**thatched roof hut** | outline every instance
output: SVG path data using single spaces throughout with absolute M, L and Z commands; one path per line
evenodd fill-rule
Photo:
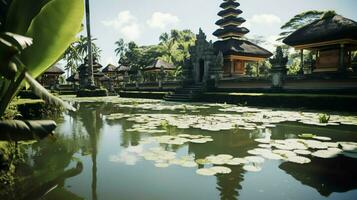
M 310 44 L 314 43 L 327 42 L 338 40 L 357 40 L 357 22 L 350 19 L 345 18 L 340 15 L 331 16 L 322 18 L 297 30 L 290 35 L 282 41 L 286 44 L 290 46 L 297 46 Z
M 227 40 L 218 41 L 214 43 L 214 48 L 218 51 L 220 51 L 225 55 L 248 56 L 255 57 L 264 58 L 268 58 L 272 56 L 272 53 L 256 45 L 251 42 L 244 40 L 229 39 Z
M 51 66 L 48 70 L 46 70 L 44 74 L 49 75 L 49 74 L 56 75 L 61 75 L 65 73 L 63 70 L 55 65 Z
M 175 70 L 177 68 L 172 64 L 167 62 L 159 59 L 156 60 L 150 65 L 144 68 L 144 71 L 149 71 L 153 72 L 155 71 L 157 72 L 162 70 L 167 71 Z
M 344 73 L 352 70 L 352 51 L 357 51 L 357 22 L 339 15 L 332 13 L 326 13 L 323 17 L 297 30 L 283 40 L 284 43 L 295 48 L 296 49 L 301 51 L 301 60 L 304 60 L 303 53 L 304 50 L 308 50 L 314 53 L 316 58 L 316 62 L 314 66 L 310 66 L 314 73 L 329 72 L 329 73 L 334 72 Z M 303 72 L 304 67 L 304 62 L 301 62 L 301 71 Z
M 118 67 L 117 67 L 112 64 L 108 64 L 102 71 L 104 73 L 112 73 L 116 72 L 116 71 Z

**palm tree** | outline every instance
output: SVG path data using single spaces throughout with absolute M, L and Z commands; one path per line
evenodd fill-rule
M 88 58 L 89 60 L 89 77 L 88 86 L 91 87 L 95 87 L 94 81 L 93 68 L 92 48 L 91 36 L 90 21 L 90 11 L 89 0 L 85 0 L 85 5 L 86 19 L 87 37 Z

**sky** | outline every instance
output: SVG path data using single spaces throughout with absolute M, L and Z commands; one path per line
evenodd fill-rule
M 102 49 L 101 59 L 100 62 L 105 66 L 110 63 L 117 65 L 117 58 L 114 52 L 115 47 L 114 42 L 121 38 L 127 42 L 134 41 L 139 45 L 146 45 L 157 44 L 161 33 L 170 31 L 172 29 L 189 29 L 197 34 L 200 27 L 207 35 L 208 39 L 213 41 L 217 40 L 212 34 L 218 27 L 214 24 L 220 18 L 217 14 L 221 9 L 219 6 L 224 0 L 90 0 L 92 37 L 97 38 L 96 44 Z M 277 36 L 281 32 L 280 27 L 295 15 L 308 10 L 334 10 L 339 14 L 351 19 L 357 21 L 357 0 L 272 0 L 268 1 L 262 0 L 237 0 L 241 4 L 240 9 L 244 12 L 240 15 L 248 21 L 241 26 L 247 27 L 250 31 L 247 37 L 263 36 L 267 44 L 262 46 L 269 50 L 273 51 Z

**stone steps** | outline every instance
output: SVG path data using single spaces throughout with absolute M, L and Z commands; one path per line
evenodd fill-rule
M 193 85 L 186 85 L 181 88 L 178 88 L 173 94 L 169 94 L 164 97 L 164 100 L 169 101 L 188 102 L 199 100 L 201 96 L 204 91 L 204 88 L 202 84 L 195 84 Z

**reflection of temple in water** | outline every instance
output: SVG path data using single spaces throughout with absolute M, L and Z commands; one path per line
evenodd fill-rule
M 311 163 L 302 165 L 288 162 L 283 163 L 278 167 L 292 176 L 297 180 L 303 184 L 311 187 L 316 189 L 320 194 L 327 197 L 334 193 L 341 193 L 356 189 L 357 187 L 357 171 L 356 173 L 357 159 L 348 158 L 343 156 L 338 157 L 333 159 L 327 159 L 317 158 L 313 159 Z
M 90 108 L 92 109 L 84 109 L 82 113 L 82 119 L 83 125 L 85 128 L 88 134 L 90 142 L 90 147 L 92 162 L 92 186 L 91 184 L 92 190 L 92 199 L 95 200 L 97 199 L 97 160 L 98 148 L 98 144 L 100 137 L 101 128 L 103 127 L 103 122 L 100 115 L 100 112 L 96 109 Z M 99 109 L 102 110 L 103 108 Z
M 315 189 L 322 195 L 327 197 L 336 192 L 339 193 L 347 192 L 357 188 L 357 173 L 356 169 L 357 165 L 357 160 L 340 155 L 339 157 L 335 158 L 321 159 L 323 158 L 313 158 L 311 163 L 301 165 L 293 163 L 287 162 L 282 163 L 279 167 L 295 179 L 303 184 Z M 352 140 L 357 140 L 357 136 L 350 135 L 354 130 L 347 127 L 319 127 L 306 125 L 299 123 L 284 123 L 278 125 L 276 128 L 272 129 L 272 138 L 275 139 L 296 138 L 298 134 L 305 133 L 311 133 L 319 135 L 325 135 L 334 138 L 339 141 Z
M 241 131 L 240 133 L 228 133 L 216 134 L 212 135 L 214 141 L 206 144 L 189 144 L 189 154 L 194 154 L 196 159 L 204 158 L 210 155 L 224 154 L 228 154 L 232 155 L 236 157 L 244 157 L 248 155 L 247 152 L 249 150 L 257 143 L 249 137 L 251 136 L 245 131 Z M 221 199 L 238 199 L 239 195 L 239 192 L 242 188 L 241 184 L 244 180 L 244 174 L 245 172 L 242 168 L 242 166 L 229 166 L 232 170 L 231 174 L 223 175 L 216 175 L 217 181 L 217 185 L 216 189 L 219 191 Z

